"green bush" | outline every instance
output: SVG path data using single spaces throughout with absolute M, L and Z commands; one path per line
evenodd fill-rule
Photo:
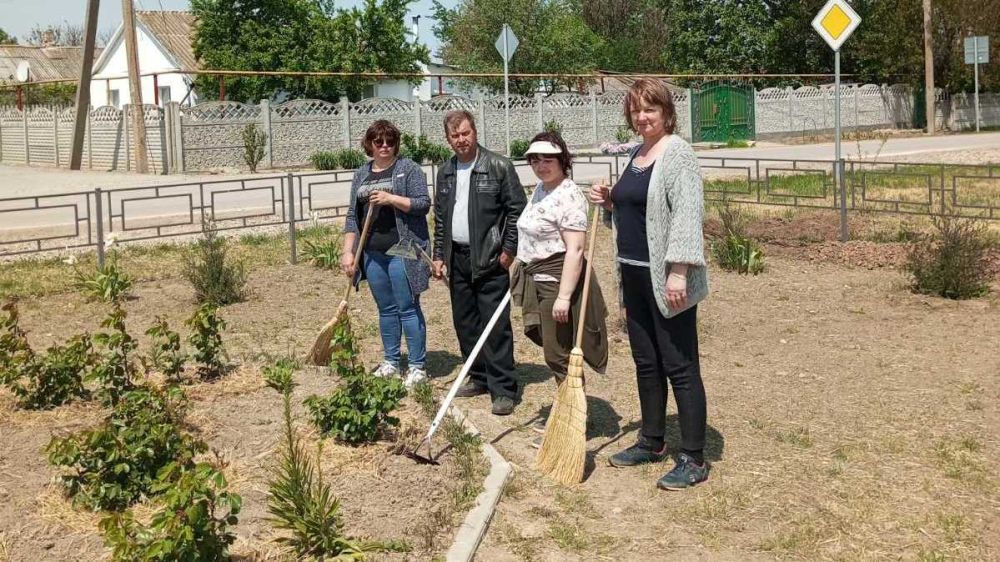
M 183 371 L 187 356 L 181 350 L 180 334 L 171 330 L 165 318 L 157 316 L 153 325 L 145 332 L 150 338 L 150 350 L 148 356 L 140 359 L 146 372 L 159 371 L 170 381 L 178 381 Z
M 562 125 L 554 119 L 550 119 L 544 123 L 543 128 L 543 132 L 555 133 L 561 137 L 563 129 Z
M 989 290 L 989 275 L 984 258 L 992 243 L 988 237 L 987 226 L 981 222 L 947 215 L 933 218 L 934 232 L 919 237 L 918 241 L 910 247 L 904 268 L 912 277 L 912 290 L 918 293 L 939 296 L 952 299 L 967 299 L 985 295 Z
M 338 159 L 342 169 L 352 170 L 357 168 L 368 162 L 367 156 L 362 152 L 358 150 L 350 148 L 345 148 L 338 151 Z
M 381 378 L 367 372 L 357 359 L 358 351 L 350 330 L 344 323 L 337 327 L 332 343 L 334 351 L 331 361 L 332 367 L 342 380 L 344 385 L 325 397 L 313 395 L 305 401 L 316 427 L 325 435 L 332 435 L 345 442 L 354 444 L 372 442 L 385 428 L 398 425 L 399 419 L 389 415 L 406 395 L 406 390 L 398 378 Z
M 104 348 L 87 378 L 98 381 L 100 388 L 99 393 L 103 404 L 114 406 L 121 400 L 123 395 L 134 388 L 137 371 L 133 354 L 138 345 L 137 341 L 127 332 L 125 322 L 127 312 L 116 303 L 100 325 L 110 331 L 95 334 L 93 338 L 94 343 Z
M 149 525 L 143 525 L 136 522 L 131 510 L 105 517 L 100 524 L 106 545 L 112 549 L 112 560 L 119 562 L 184 561 L 208 561 L 227 560 L 229 546 L 236 540 L 236 535 L 230 531 L 230 527 L 237 524 L 242 502 L 241 496 L 228 492 L 225 476 L 209 463 L 200 463 L 191 468 L 172 463 L 161 470 L 151 492 L 158 497 L 154 503 L 156 511 Z
M 316 267 L 323 269 L 335 269 L 339 267 L 342 245 L 339 235 L 331 239 L 315 242 L 308 240 L 304 240 L 303 247 L 302 256 L 307 262 Z
M 335 152 L 327 151 L 319 151 L 312 154 L 309 159 L 312 166 L 318 170 L 336 170 L 340 169 L 339 155 Z
M 192 331 L 188 338 L 188 342 L 194 347 L 193 359 L 198 362 L 198 374 L 204 380 L 212 380 L 224 375 L 227 369 L 226 353 L 220 333 L 226 329 L 226 322 L 218 314 L 217 308 L 212 303 L 204 303 L 185 323 Z
M 94 510 L 120 510 L 153 493 L 158 474 L 165 467 L 173 463 L 182 468 L 193 467 L 193 456 L 208 449 L 206 445 L 180 429 L 187 403 L 179 388 L 174 387 L 166 390 L 139 388 L 126 393 L 100 426 L 64 437 L 54 437 L 46 447 L 49 463 L 69 470 L 58 477 L 58 481 L 74 504 Z
M 632 129 L 625 125 L 622 125 L 617 128 L 616 133 L 616 140 L 622 144 L 630 142 L 634 138 L 635 134 Z
M 76 287 L 84 293 L 89 300 L 105 302 L 120 302 L 126 300 L 133 285 L 133 279 L 123 271 L 118 263 L 117 252 L 113 251 L 108 254 L 104 266 L 100 266 L 91 274 L 86 274 L 78 270 L 76 272 Z
M 265 133 L 256 126 L 256 124 L 250 123 L 243 128 L 241 134 L 244 152 L 244 160 L 251 172 L 255 173 L 259 164 L 264 158 L 267 141 L 267 137 Z
M 194 249 L 186 254 L 183 275 L 193 286 L 197 303 L 212 303 L 219 306 L 240 302 L 245 299 L 247 276 L 243 262 L 232 262 L 228 257 L 227 241 L 218 235 L 215 225 L 207 221 L 203 226 L 203 234 Z
M 713 242 L 711 247 L 713 255 L 720 266 L 724 269 L 740 273 L 757 275 L 765 269 L 765 259 L 763 249 L 758 242 L 747 235 L 745 227 L 746 219 L 738 208 L 726 205 L 719 210 L 723 225 L 723 233 L 722 238 Z
M 417 137 L 409 133 L 404 133 L 401 138 L 399 156 L 407 158 L 421 165 L 428 163 L 439 164 L 451 157 L 451 151 L 448 146 L 435 143 L 428 141 L 425 135 L 421 135 Z
M 524 158 L 526 152 L 530 146 L 530 141 L 523 139 L 516 139 L 510 142 L 510 159 L 519 160 Z

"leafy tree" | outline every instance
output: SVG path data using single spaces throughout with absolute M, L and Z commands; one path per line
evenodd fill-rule
M 195 55 L 207 69 L 251 70 L 305 72 L 309 71 L 415 73 L 420 71 L 419 63 L 429 61 L 427 48 L 408 41 L 404 20 L 410 0 L 368 0 L 360 7 L 349 10 L 337 9 L 327 0 L 288 0 L 281 2 L 266 0 L 191 0 L 191 8 L 198 21 L 194 41 Z M 376 79 L 366 78 L 261 76 L 226 78 L 227 98 L 252 103 L 264 98 L 272 99 L 284 93 L 291 97 L 310 97 L 335 101 L 345 94 L 355 99 Z M 196 85 L 206 96 L 218 91 L 218 77 L 201 76 Z
M 510 26 L 519 40 L 519 46 L 509 65 L 510 73 L 528 73 L 565 74 L 590 72 L 596 69 L 605 43 L 586 23 L 573 3 L 565 0 L 465 0 L 450 10 L 435 0 L 434 8 L 436 24 L 433 30 L 442 43 L 440 55 L 445 62 L 459 67 L 468 72 L 502 72 L 503 62 L 495 47 L 495 42 L 504 22 Z M 511 79 L 510 85 L 513 92 L 527 95 L 535 91 L 539 84 L 537 79 Z M 576 81 L 552 79 L 543 83 L 552 92 L 558 87 L 577 86 Z M 486 79 L 475 81 L 495 91 L 503 91 L 502 79 Z
M 17 40 L 15 36 L 10 35 L 4 30 L 0 27 L 0 44 L 17 44 Z
M 666 8 L 654 0 L 580 0 L 580 13 L 586 23 L 605 43 L 599 60 L 602 69 L 626 72 L 654 72 L 663 70 L 659 62 L 661 49 L 670 39 L 665 23 L 666 19 Z
M 702 0 L 669 0 L 666 15 L 669 38 L 662 53 L 662 63 L 670 73 L 765 73 L 769 31 L 772 22 L 762 1 Z
M 52 45 L 59 46 L 82 46 L 84 41 L 85 31 L 82 25 L 63 22 L 62 24 L 50 25 L 45 27 L 36 25 L 29 33 L 25 41 L 31 45 L 43 45 L 48 37 Z

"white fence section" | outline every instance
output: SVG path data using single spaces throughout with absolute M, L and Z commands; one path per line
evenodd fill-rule
M 505 132 L 503 96 L 475 99 L 443 95 L 427 101 L 406 102 L 395 99 L 373 98 L 351 103 L 346 100 L 336 103 L 308 99 L 294 100 L 275 105 L 265 100 L 256 105 L 233 102 L 209 102 L 186 108 L 172 102 L 163 108 L 144 106 L 150 161 L 155 171 L 166 173 L 244 167 L 241 131 L 251 122 L 263 130 L 268 140 L 262 168 L 303 166 L 316 151 L 359 146 L 366 129 L 376 119 L 390 119 L 405 133 L 424 135 L 433 142 L 444 143 L 443 117 L 449 110 L 464 109 L 476 116 L 480 142 L 494 150 L 503 151 Z M 510 96 L 511 139 L 529 139 L 550 120 L 558 123 L 568 144 L 579 148 L 614 140 L 618 129 L 625 124 L 623 108 L 624 91 L 603 93 Z M 73 108 L 32 107 L 24 111 L 11 107 L 0 107 L 0 162 L 55 166 L 68 166 L 74 114 Z M 798 135 L 834 129 L 834 90 L 833 86 L 790 88 L 767 88 L 755 92 L 755 130 L 758 137 Z M 912 89 L 903 85 L 883 86 L 867 84 L 841 86 L 842 122 L 845 128 L 911 128 L 914 110 Z M 104 170 L 130 170 L 136 165 L 128 118 L 132 109 L 127 105 L 120 110 L 112 107 L 95 108 L 90 111 L 84 147 L 83 164 L 85 168 Z M 950 96 L 939 94 L 936 121 L 940 129 L 963 130 L 974 128 L 973 96 L 965 94 Z M 693 129 L 690 90 L 675 92 L 678 134 L 690 140 Z M 1000 127 L 1000 93 L 980 94 L 982 126 Z

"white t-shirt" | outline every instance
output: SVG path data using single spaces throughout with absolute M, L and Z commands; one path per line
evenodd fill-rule
M 471 177 L 472 171 L 478 158 L 478 153 L 476 158 L 469 162 L 465 163 L 459 161 L 457 165 L 455 195 L 455 202 L 452 217 L 452 241 L 466 245 L 470 243 L 469 224 L 468 218 Z
M 587 212 L 588 207 L 587 202 L 578 186 L 568 177 L 558 186 L 550 191 L 546 190 L 541 182 L 537 184 L 530 201 L 518 219 L 518 259 L 526 263 L 536 262 L 567 250 L 561 234 L 562 231 L 586 231 L 588 227 Z M 542 274 L 533 275 L 534 281 L 558 281 L 554 277 Z

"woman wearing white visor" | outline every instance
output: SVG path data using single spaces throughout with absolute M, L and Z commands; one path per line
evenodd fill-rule
M 518 219 L 518 268 L 513 268 L 512 291 L 515 304 L 521 304 L 525 335 L 535 343 L 543 347 L 546 364 L 554 373 L 557 384 L 565 378 L 574 341 L 576 319 L 580 313 L 586 234 L 588 226 L 588 201 L 576 183 L 568 177 L 572 164 L 572 158 L 562 138 L 557 133 L 546 132 L 535 135 L 525 155 L 538 181 L 526 207 Z M 593 275 L 587 314 L 583 348 L 585 361 L 598 372 L 603 372 L 607 361 L 606 310 L 597 279 Z M 543 433 L 546 420 L 541 418 L 531 425 L 534 430 Z M 537 447 L 541 439 L 532 444 Z

